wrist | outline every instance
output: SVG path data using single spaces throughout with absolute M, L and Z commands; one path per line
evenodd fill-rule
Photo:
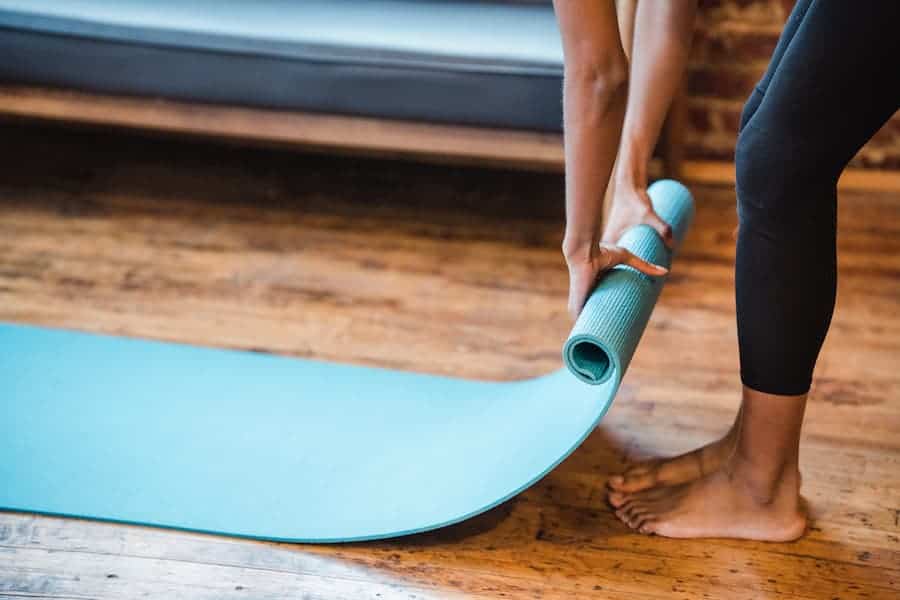
M 635 189 L 646 189 L 648 182 L 647 168 L 650 158 L 648 153 L 632 145 L 628 145 L 623 148 L 619 161 L 617 161 L 613 179 L 616 186 L 624 188 Z
M 593 257 L 598 243 L 596 236 L 584 237 L 567 235 L 564 239 L 562 245 L 562 252 L 567 262 L 571 264 L 582 262 L 589 262 Z
M 648 186 L 648 183 L 646 175 L 640 174 L 635 174 L 631 172 L 624 172 L 615 176 L 614 183 L 617 194 L 622 192 L 631 191 L 646 190 Z

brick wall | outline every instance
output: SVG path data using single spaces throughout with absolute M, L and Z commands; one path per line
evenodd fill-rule
M 710 160 L 732 160 L 740 113 L 744 100 L 765 69 L 782 27 L 793 5 L 793 0 L 701 0 L 698 29 L 688 70 L 689 111 L 686 154 L 689 159 Z M 856 167 L 900 169 L 900 112 L 869 142 L 852 163 Z

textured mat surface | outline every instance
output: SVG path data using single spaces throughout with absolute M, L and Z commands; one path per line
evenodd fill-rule
M 536 379 L 508 383 L 480 382 L 402 372 L 0 323 L 0 509 L 75 516 L 287 541 L 330 542 L 392 537 L 436 528 L 479 514 L 529 487 L 570 454 L 595 427 L 609 407 L 664 283 L 619 266 L 601 280 L 563 349 L 567 368 Z M 655 183 L 649 191 L 661 216 L 672 224 L 680 243 L 694 210 L 689 192 L 677 182 Z M 668 266 L 671 256 L 652 229 L 642 226 L 628 231 L 620 242 L 645 258 Z

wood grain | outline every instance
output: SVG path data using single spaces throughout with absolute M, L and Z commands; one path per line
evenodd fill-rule
M 485 379 L 516 379 L 559 368 L 559 345 L 567 333 L 565 270 L 559 254 L 563 184 L 559 175 L 332 157 L 106 133 L 7 124 L 2 130 L 4 175 L 0 182 L 0 319 Z M 26 514 L 0 513 L 0 598 L 537 598 L 842 598 L 888 599 L 900 596 L 900 198 L 894 193 L 843 192 L 840 220 L 840 286 L 837 313 L 818 368 L 803 439 L 804 494 L 813 518 L 809 534 L 798 542 L 784 545 L 719 540 L 677 541 L 631 534 L 603 503 L 603 478 L 629 458 L 682 451 L 712 439 L 729 426 L 739 391 L 733 297 L 734 191 L 724 187 L 696 187 L 698 217 L 613 408 L 587 443 L 537 486 L 485 515 L 440 531 L 392 541 L 325 546 L 279 544 Z

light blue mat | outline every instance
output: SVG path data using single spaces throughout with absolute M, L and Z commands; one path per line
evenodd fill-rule
M 536 379 L 507 383 L 479 382 L 385 370 L 0 323 L 0 505 L 1 509 L 83 517 L 286 541 L 331 542 L 385 538 L 438 528 L 484 512 L 529 487 L 569 455 L 594 428 L 610 405 L 664 282 L 652 279 L 621 266 L 602 278 L 564 348 L 565 369 Z M 674 181 L 661 181 L 649 189 L 656 208 L 682 241 L 694 208 L 688 190 Z M 641 226 L 628 231 L 620 242 L 645 259 L 669 266 L 670 254 L 650 227 Z

